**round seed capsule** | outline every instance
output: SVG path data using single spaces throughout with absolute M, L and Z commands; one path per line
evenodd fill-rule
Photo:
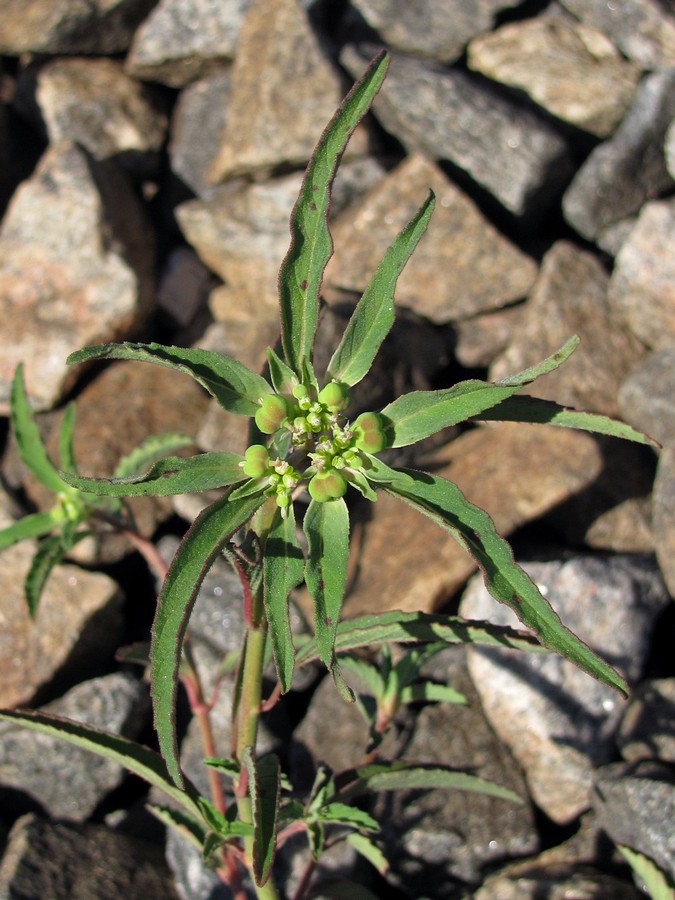
M 318 395 L 318 400 L 332 412 L 338 411 L 343 409 L 349 404 L 349 392 L 347 388 L 336 382 L 330 382 L 322 388 Z
M 318 473 L 313 476 L 309 483 L 308 488 L 311 497 L 318 502 L 325 502 L 340 498 L 346 493 L 347 487 L 347 483 L 344 477 L 338 472 L 333 469 L 329 469 Z
M 271 394 L 264 397 L 258 410 L 255 415 L 255 422 L 260 431 L 265 434 L 274 434 L 288 417 L 290 410 L 288 402 L 284 397 L 276 394 Z
M 255 478 L 261 477 L 268 469 L 270 465 L 269 455 L 266 447 L 259 444 L 249 446 L 245 452 L 245 459 L 243 467 L 244 473 L 250 477 Z
M 357 448 L 371 454 L 379 452 L 386 446 L 386 437 L 381 417 L 377 413 L 369 412 L 364 412 L 356 420 L 352 428 L 355 438 L 354 443 Z

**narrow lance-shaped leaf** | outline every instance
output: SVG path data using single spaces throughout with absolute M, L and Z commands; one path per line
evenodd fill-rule
M 123 497 L 142 495 L 164 496 L 205 491 L 244 481 L 247 477 L 239 464 L 245 458 L 240 455 L 226 451 L 214 451 L 191 457 L 169 457 L 157 461 L 146 474 L 109 479 L 84 477 L 64 472 L 63 477 L 66 482 L 80 490 L 104 496 Z
M 162 791 L 191 813 L 200 817 L 196 790 L 190 782 L 186 782 L 184 790 L 177 788 L 170 780 L 164 760 L 154 751 L 123 737 L 101 731 L 83 723 L 41 712 L 22 710 L 0 710 L 0 718 L 47 735 L 61 739 L 92 752 L 122 766 Z
M 220 548 L 250 517 L 265 499 L 261 495 L 232 501 L 226 495 L 201 512 L 184 537 L 168 571 L 159 599 L 154 623 L 151 656 L 151 677 L 155 727 L 158 735 L 160 747 L 170 775 L 179 787 L 184 783 L 180 768 L 175 729 L 175 703 L 182 646 L 190 615 L 201 583 Z
M 474 418 L 478 420 L 507 421 L 548 424 L 606 435 L 658 447 L 658 442 L 641 432 L 624 423 L 602 415 L 584 412 L 562 406 L 552 401 L 524 395 L 520 395 L 505 400 Z
M 35 477 L 46 487 L 57 493 L 64 489 L 64 484 L 46 452 L 33 411 L 29 403 L 25 388 L 23 376 L 23 365 L 19 364 L 15 370 L 10 393 L 10 416 L 18 450 L 22 460 Z
M 30 617 L 35 618 L 42 592 L 51 571 L 63 558 L 68 548 L 64 544 L 60 535 L 54 535 L 43 540 L 39 545 L 34 555 L 25 580 L 24 591 Z
M 318 318 L 320 286 L 326 266 L 332 253 L 333 246 L 327 222 L 331 187 L 339 161 L 352 134 L 367 111 L 384 78 L 388 65 L 388 57 L 381 53 L 349 93 L 326 128 L 316 147 L 307 169 L 299 195 L 291 217 L 291 244 L 281 267 L 279 279 L 282 345 L 286 362 L 304 382 L 304 363 L 310 359 Z
M 279 759 L 273 754 L 269 754 L 257 761 L 253 757 L 251 749 L 247 747 L 243 754 L 242 760 L 248 772 L 248 784 L 253 810 L 253 868 L 256 884 L 260 887 L 266 883 L 270 875 L 276 849 L 276 834 L 281 791 Z
M 415 216 L 401 231 L 387 250 L 376 272 L 357 305 L 340 342 L 328 366 L 328 376 L 338 382 L 349 385 L 356 385 L 369 371 L 381 345 L 394 323 L 394 294 L 398 278 L 428 226 L 435 204 L 435 196 L 431 194 Z
M 58 517 L 52 512 L 33 513 L 23 517 L 15 522 L 0 530 L 0 551 L 24 539 L 40 537 L 50 533 L 59 523 Z
M 74 434 L 75 412 L 75 403 L 69 403 L 65 410 L 59 428 L 59 458 L 60 468 L 67 471 L 76 472 L 77 468 L 74 451 L 73 438 Z
M 494 384 L 478 380 L 470 380 L 458 383 L 451 388 L 432 391 L 417 391 L 402 395 L 384 408 L 380 413 L 385 420 L 389 447 L 403 447 L 424 439 L 445 427 L 456 424 L 478 415 L 509 398 L 525 385 L 560 366 L 571 354 L 579 342 L 576 336 L 566 342 L 556 353 L 534 366 Z
M 249 416 L 254 415 L 258 407 L 260 398 L 271 391 L 270 385 L 259 375 L 248 369 L 243 363 L 222 354 L 197 348 L 184 348 L 151 343 L 146 344 L 126 342 L 105 344 L 89 347 L 71 354 L 67 361 L 72 364 L 105 359 L 126 359 L 158 364 L 188 374 L 206 389 L 224 409 L 234 413 Z
M 304 558 L 296 537 L 293 505 L 288 507 L 286 517 L 282 517 L 281 510 L 277 508 L 266 539 L 263 560 L 264 602 L 277 672 L 283 693 L 291 688 L 294 663 L 294 649 L 291 631 L 288 603 L 290 591 L 302 581 L 304 573 Z
M 171 432 L 148 436 L 132 450 L 120 459 L 113 473 L 113 478 L 122 478 L 135 475 L 140 473 L 155 460 L 161 457 L 194 444 L 194 438 L 180 433 Z
M 508 647 L 531 652 L 542 652 L 545 648 L 529 633 L 486 622 L 468 622 L 460 617 L 394 610 L 383 613 L 366 615 L 338 623 L 334 651 L 341 652 L 386 643 L 435 642 L 442 641 L 448 644 L 470 643 L 480 645 Z M 296 666 L 304 665 L 320 656 L 316 639 L 306 642 L 296 656 Z
M 314 621 L 316 637 L 320 658 L 332 673 L 342 693 L 347 693 L 346 687 L 342 682 L 334 652 L 336 633 L 344 594 L 349 545 L 349 513 L 342 498 L 325 502 L 311 501 L 304 519 L 304 529 L 308 544 L 308 550 L 305 574 L 307 587 L 314 603 Z
M 393 478 L 385 487 L 387 491 L 400 498 L 447 530 L 474 558 L 482 570 L 487 587 L 493 597 L 510 607 L 524 624 L 533 630 L 544 645 L 557 652 L 597 679 L 627 694 L 627 686 L 621 676 L 566 627 L 531 579 L 515 562 L 510 546 L 499 536 L 489 515 L 483 510 L 467 501 L 457 486 L 443 478 L 412 470 L 391 471 Z

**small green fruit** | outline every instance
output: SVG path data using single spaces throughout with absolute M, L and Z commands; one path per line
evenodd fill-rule
M 325 502 L 340 498 L 347 492 L 347 481 L 339 472 L 333 469 L 329 469 L 315 474 L 309 482 L 308 489 L 311 497 L 318 502 Z
M 322 388 L 318 395 L 318 400 L 333 413 L 342 410 L 348 405 L 350 397 L 348 389 L 344 386 L 336 382 L 330 382 Z
M 269 394 L 262 399 L 261 404 L 255 415 L 255 422 L 260 431 L 265 434 L 274 434 L 288 417 L 290 412 L 290 405 L 285 398 L 277 394 Z
M 245 452 L 245 460 L 242 468 L 245 474 L 252 478 L 257 478 L 263 476 L 269 468 L 270 464 L 270 460 L 267 448 L 262 445 L 257 444 L 249 446 Z
M 351 429 L 355 437 L 354 443 L 357 448 L 371 454 L 379 452 L 385 448 L 386 444 L 386 436 L 381 415 L 371 412 L 364 412 L 356 420 Z

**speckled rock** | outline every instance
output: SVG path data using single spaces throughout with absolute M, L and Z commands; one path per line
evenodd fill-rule
M 36 118 L 51 143 L 65 140 L 77 143 L 98 160 L 113 158 L 124 168 L 139 175 L 146 175 L 157 169 L 160 151 L 165 139 L 168 123 L 161 98 L 125 74 L 121 63 L 112 59 L 71 58 L 54 60 L 28 69 L 19 78 L 15 102 L 19 108 Z
M 652 507 L 653 523 L 655 535 L 655 548 L 660 567 L 671 593 L 675 598 L 675 445 L 669 445 L 660 454 L 654 485 Z
M 675 199 L 647 203 L 641 210 L 634 228 L 630 232 L 617 257 L 608 292 L 610 308 L 645 345 L 657 349 L 675 346 Z
M 15 55 L 23 53 L 64 54 L 111 54 L 123 52 L 128 48 L 135 29 L 152 7 L 156 0 L 93 0 L 87 3 L 80 0 L 4 0 L 2 16 L 0 20 L 0 52 Z
M 598 146 L 579 169 L 563 198 L 563 212 L 568 223 L 582 236 L 598 243 L 611 254 L 615 255 L 631 226 L 624 221 L 635 216 L 645 202 L 670 189 L 674 183 L 666 168 L 663 145 L 666 131 L 675 114 L 675 69 L 648 74 L 638 87 L 631 108 L 611 138 Z
M 67 142 L 53 144 L 46 152 L 33 176 L 18 188 L 4 218 L 0 247 L 0 309 L 4 338 L 0 352 L 0 409 L 6 411 L 9 386 L 16 365 L 23 360 L 29 365 L 26 380 L 32 404 L 43 409 L 54 405 L 73 382 L 73 371 L 65 363 L 69 353 L 86 345 L 122 337 L 146 315 L 152 302 L 153 276 L 153 241 L 142 208 L 122 174 L 112 162 L 97 163 L 80 148 Z
M 489 34 L 475 39 L 469 46 L 468 63 L 471 68 L 498 82 L 524 91 L 551 114 L 598 137 L 606 137 L 612 132 L 630 106 L 641 72 L 640 67 L 623 59 L 614 45 L 600 31 L 583 25 L 558 19 L 538 17 L 504 26 Z
M 87 820 L 104 797 L 120 785 L 127 772 L 120 764 L 56 738 L 25 729 L 13 722 L 1 722 L 0 727 L 0 795 L 5 794 L 5 806 L 21 805 L 19 801 L 8 802 L 6 793 L 9 789 L 27 794 L 31 803 L 36 804 L 53 818 L 78 822 Z M 109 733 L 135 739 L 150 712 L 147 690 L 139 680 L 128 674 L 114 673 L 78 684 L 62 697 L 42 708 L 45 712 L 77 721 Z M 53 777 L 56 770 L 60 777 Z
M 421 206 L 431 189 L 435 193 L 437 205 L 429 227 L 398 281 L 396 293 L 397 306 L 407 306 L 417 314 L 439 324 L 471 316 L 484 311 L 499 308 L 526 295 L 536 278 L 536 263 L 502 236 L 480 212 L 474 203 L 448 180 L 439 168 L 415 153 L 395 168 L 363 197 L 343 212 L 332 229 L 336 251 L 326 274 L 326 284 L 361 293 L 375 272 L 390 243 Z
M 637 428 L 649 434 L 664 445 L 675 444 L 675 346 L 656 351 L 647 356 L 643 363 L 634 369 L 623 383 L 619 393 L 619 400 L 622 414 L 625 419 Z
M 135 77 L 164 83 L 172 87 L 179 87 L 210 74 L 211 69 L 233 58 L 244 12 L 250 0 L 188 0 L 161 0 L 152 10 L 136 32 L 126 63 L 127 71 Z
M 672 724 L 675 719 L 675 677 L 658 679 L 649 679 L 642 682 L 631 696 L 617 732 L 617 741 L 623 758 L 628 762 L 635 762 L 645 759 L 657 759 L 671 764 L 675 763 L 675 736 L 672 729 Z
M 386 79 L 374 103 L 373 112 L 385 129 L 397 138 L 409 152 L 419 151 L 431 159 L 448 161 L 465 172 L 479 185 L 490 193 L 508 210 L 517 217 L 536 211 L 541 215 L 548 204 L 565 185 L 572 174 L 566 143 L 550 124 L 527 109 L 514 103 L 482 81 L 457 69 L 447 69 L 417 58 L 394 53 Z M 340 59 L 353 76 L 360 75 L 376 48 L 370 45 L 346 46 Z
M 514 651 L 471 647 L 468 667 L 489 721 L 523 767 L 532 798 L 557 823 L 568 823 L 591 805 L 590 793 L 594 767 L 612 760 L 614 749 L 613 734 L 626 703 L 616 691 L 598 682 L 556 654 L 518 654 Z M 556 561 L 522 564 L 566 625 L 623 674 L 630 684 L 639 680 L 648 652 L 656 617 L 670 601 L 651 556 L 617 556 L 607 558 L 586 556 Z M 469 619 L 486 619 L 503 624 L 518 624 L 515 615 L 490 597 L 479 579 L 474 579 L 461 601 L 460 614 Z

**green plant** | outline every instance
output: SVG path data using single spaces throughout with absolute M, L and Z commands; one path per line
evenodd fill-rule
M 227 410 L 250 419 L 250 443 L 244 455 L 224 451 L 159 459 L 142 475 L 125 470 L 109 480 L 78 476 L 68 449 L 61 453 L 61 471 L 56 471 L 42 450 L 23 456 L 37 475 L 40 469 L 60 498 L 55 515 L 25 519 L 3 532 L 5 544 L 24 536 L 45 534 L 73 520 L 79 525 L 109 503 L 140 494 L 164 495 L 226 487 L 227 491 L 199 515 L 186 534 L 165 576 L 152 632 L 151 685 L 159 754 L 130 741 L 32 711 L 4 711 L 3 717 L 60 737 L 122 763 L 173 798 L 174 805 L 153 808 L 158 817 L 189 834 L 237 893 L 242 893 L 240 863 L 248 867 L 259 897 L 277 897 L 272 871 L 275 852 L 291 833 L 306 832 L 313 858 L 296 896 L 306 896 L 313 866 L 323 850 L 344 839 L 381 869 L 385 864 L 372 838 L 378 823 L 351 802 L 367 791 L 430 787 L 477 790 L 518 801 L 509 790 L 445 766 L 426 767 L 376 759 L 378 744 L 401 704 L 418 700 L 463 702 L 461 695 L 420 679 L 420 664 L 442 646 L 457 642 L 507 645 L 527 651 L 555 650 L 596 678 L 625 693 L 621 676 L 564 626 L 530 578 L 515 563 L 510 549 L 484 511 L 470 503 L 451 481 L 415 469 L 391 467 L 378 456 L 381 451 L 409 446 L 448 426 L 467 420 L 508 419 L 584 429 L 644 443 L 649 439 L 623 424 L 519 394 L 523 387 L 562 364 L 579 342 L 574 337 L 542 363 L 496 383 L 472 379 L 443 390 L 411 392 L 351 422 L 346 416 L 352 390 L 364 378 L 394 321 L 394 292 L 398 276 L 427 228 L 435 202 L 432 194 L 391 244 L 354 312 L 321 380 L 312 366 L 321 281 L 333 248 L 327 222 L 332 182 L 345 146 L 385 78 L 388 60 L 385 54 L 378 56 L 342 104 L 323 135 L 310 162 L 291 220 L 291 245 L 280 272 L 281 343 L 279 352 L 269 348 L 266 376 L 256 374 L 235 359 L 202 350 L 136 343 L 106 344 L 72 354 L 73 364 L 100 359 L 138 360 L 168 366 L 194 378 Z M 393 611 L 340 622 L 349 546 L 349 511 L 345 497 L 351 487 L 372 502 L 382 490 L 433 520 L 473 555 L 494 598 L 510 606 L 533 634 L 447 616 Z M 197 683 L 185 675 L 183 647 L 190 613 L 206 570 L 221 551 L 234 562 L 243 582 L 246 626 L 232 714 L 234 739 L 231 756 L 219 758 L 205 741 L 207 764 L 213 774 L 211 799 L 201 796 L 181 770 L 174 716 L 179 677 L 195 692 Z M 321 659 L 347 702 L 355 697 L 342 672 L 358 676 L 371 692 L 358 700 L 372 727 L 363 766 L 339 775 L 321 767 L 309 797 L 301 800 L 288 789 L 276 757 L 255 755 L 260 713 L 290 689 L 294 670 L 316 659 Z M 303 581 L 314 602 L 314 636 L 296 648 L 289 625 L 289 594 Z M 13 419 L 17 435 L 34 428 L 18 373 Z M 273 696 L 262 701 L 262 677 L 270 644 L 279 685 Z M 302 520 L 307 550 L 304 554 L 296 530 L 296 499 L 306 490 L 311 498 Z M 380 667 L 353 654 L 362 647 L 385 647 Z M 227 805 L 218 772 L 230 779 L 235 803 Z M 413 645 L 394 661 L 387 645 Z M 64 504 L 77 507 L 77 516 L 63 513 Z M 70 418 L 62 445 L 69 446 Z

